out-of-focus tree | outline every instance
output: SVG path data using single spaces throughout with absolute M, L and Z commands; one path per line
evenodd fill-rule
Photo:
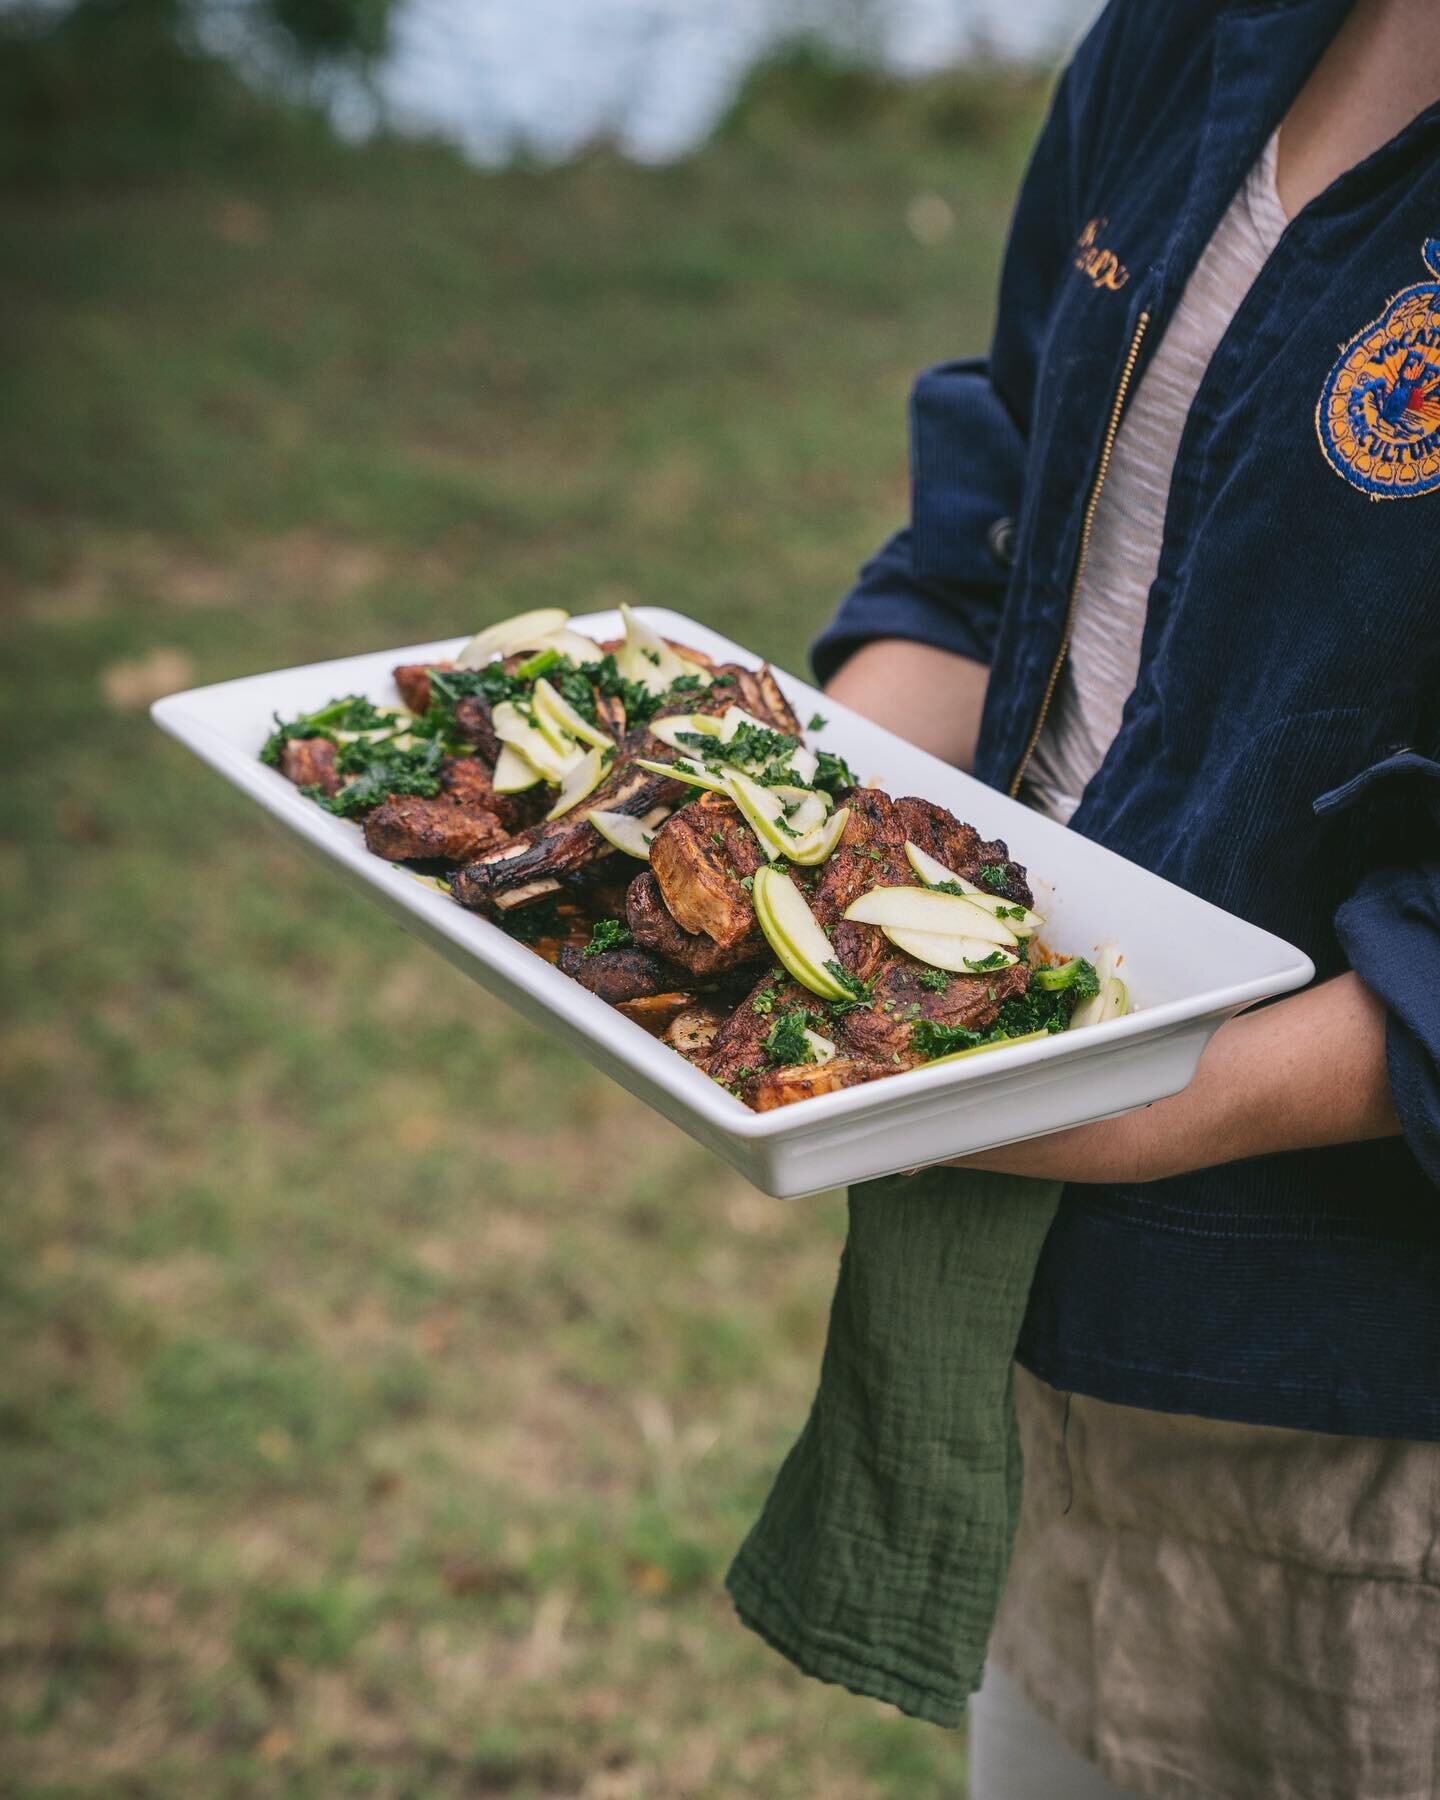
M 0 11 L 0 179 L 10 185 L 34 181 L 119 179 L 177 161 L 219 161 L 239 152 L 267 158 L 285 154 L 285 134 L 324 136 L 322 119 L 303 104 L 281 108 L 258 94 L 206 46 L 200 0 L 78 0 L 68 8 L 23 4 Z M 337 60 L 364 70 L 386 50 L 392 0 L 256 0 L 247 10 L 253 24 L 301 75 Z

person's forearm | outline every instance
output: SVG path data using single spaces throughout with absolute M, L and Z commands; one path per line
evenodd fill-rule
M 853 653 L 825 687 L 827 694 L 898 735 L 967 771 L 972 767 L 989 670 L 971 659 L 913 641 L 891 638 L 872 641 Z
M 1387 1079 L 1384 1009 L 1354 974 L 1348 974 L 1228 1022 L 1214 1035 L 1189 1086 L 1178 1094 L 1120 1117 L 958 1159 L 959 1165 L 1075 1182 L 1145 1182 L 1266 1153 L 1334 1145 L 1398 1134 L 1399 1124 Z

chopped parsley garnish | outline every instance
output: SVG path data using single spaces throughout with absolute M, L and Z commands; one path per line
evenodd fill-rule
M 981 865 L 978 871 L 978 882 L 994 891 L 1001 891 L 1006 887 L 1007 871 L 1003 864 Z
M 965 963 L 966 968 L 974 972 L 978 972 L 1007 966 L 1007 957 L 1004 951 L 996 949 L 982 959 L 972 960 L 968 958 L 963 959 Z
M 829 1007 L 832 1017 L 841 1018 L 855 1010 L 873 1004 L 875 980 L 863 981 L 845 968 L 838 960 L 832 958 L 825 963 L 824 967 L 847 991 L 847 998 L 830 1002 Z
M 994 916 L 999 919 L 1012 918 L 1018 921 L 1025 919 L 1027 910 L 1022 904 L 1009 906 L 1001 905 L 994 908 Z
M 818 765 L 813 785 L 825 789 L 833 795 L 841 791 L 858 785 L 856 777 L 842 757 L 821 748 L 816 752 Z
M 478 669 L 428 670 L 432 695 L 437 695 L 452 707 L 461 699 L 477 695 L 491 706 L 528 694 L 531 684 L 515 673 L 507 672 L 498 660 Z
M 817 712 L 811 716 L 806 729 L 810 731 L 819 731 L 824 729 L 829 721 L 821 714 Z
M 696 732 L 680 732 L 676 734 L 681 744 L 692 748 L 706 764 L 733 764 L 751 772 L 761 771 L 757 778 L 763 781 L 794 779 L 779 772 L 781 767 L 798 745 L 797 737 L 765 727 L 742 722 L 728 741 Z
M 748 874 L 740 879 L 739 884 L 745 891 L 750 892 L 753 890 L 754 880 L 754 874 Z
M 583 954 L 588 957 L 596 956 L 609 950 L 626 946 L 633 942 L 632 932 L 616 918 L 605 918 L 596 921 L 593 926 L 590 942 L 585 946 Z
M 771 984 L 779 981 L 777 976 L 769 977 L 766 984 L 753 994 L 751 1001 L 752 1010 L 761 1016 L 772 1014 L 778 994 L 778 986 Z
M 930 991 L 943 994 L 948 990 L 950 978 L 946 971 L 935 968 L 927 968 L 921 970 L 917 977 L 918 984 Z
M 805 1007 L 795 1007 L 776 1016 L 763 1043 L 763 1049 L 768 1062 L 773 1066 L 789 1066 L 815 1060 L 815 1051 L 804 1034 L 810 1023 L 810 1015 Z

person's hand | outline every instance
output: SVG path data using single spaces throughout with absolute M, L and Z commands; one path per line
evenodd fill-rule
M 1209 1042 L 1191 1084 L 1178 1094 L 1128 1114 L 956 1159 L 953 1165 L 1076 1183 L 1131 1184 L 1156 1180 L 1250 1156 L 1396 1135 L 1400 1128 L 1385 1070 L 1385 1011 L 1354 974 L 1349 974 L 1226 1022 Z

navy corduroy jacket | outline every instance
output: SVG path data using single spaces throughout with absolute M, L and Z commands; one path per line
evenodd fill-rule
M 1388 1067 L 1403 1138 L 1257 1159 L 1141 1186 L 1070 1186 L 1039 1267 L 1019 1348 L 1022 1362 L 1052 1384 L 1125 1404 L 1336 1432 L 1440 1439 L 1440 104 L 1323 192 L 1292 221 L 1235 316 L 1194 398 L 1173 472 L 1162 557 L 1149 599 L 1138 678 L 1117 737 L 1082 798 L 1072 828 L 1305 948 L 1323 979 L 1352 967 L 1388 1008 Z M 1062 78 L 1014 215 L 989 357 L 930 369 L 913 390 L 911 520 L 867 566 L 813 652 L 822 679 L 862 642 L 891 635 L 935 644 L 991 665 L 975 773 L 1003 790 L 1018 782 L 1059 663 L 1086 513 L 1117 422 L 1215 225 L 1345 14 L 1347 1 L 1112 0 Z

